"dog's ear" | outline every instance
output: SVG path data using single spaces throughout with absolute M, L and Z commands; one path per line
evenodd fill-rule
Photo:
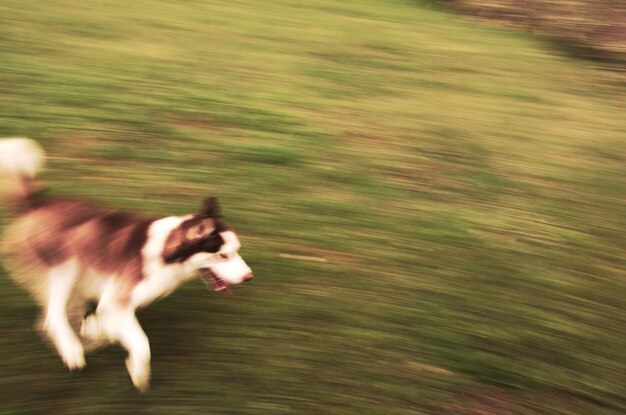
M 214 220 L 216 229 L 220 232 L 224 231 L 231 230 L 230 226 L 228 225 L 224 219 L 218 199 L 214 197 L 209 197 L 204 200 L 203 207 L 201 211 L 201 216 L 206 218 L 210 218 Z
M 204 203 L 201 211 L 201 215 L 208 218 L 219 218 L 223 217 L 219 203 L 217 197 L 208 197 L 204 199 Z
M 183 241 L 183 230 L 181 226 L 179 226 L 172 231 L 168 237 L 166 241 L 162 256 L 165 262 L 169 264 L 170 263 L 177 262 L 179 259 L 179 251 Z

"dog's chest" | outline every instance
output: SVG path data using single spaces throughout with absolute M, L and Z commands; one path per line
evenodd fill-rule
M 166 296 L 172 293 L 184 280 L 182 277 L 184 273 L 183 267 L 179 264 L 165 265 L 156 260 L 152 263 L 149 262 L 145 265 L 144 270 L 146 277 L 132 288 L 131 301 L 135 307 L 143 307 L 155 300 Z

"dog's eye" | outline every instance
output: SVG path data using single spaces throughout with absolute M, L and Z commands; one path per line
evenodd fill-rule
M 219 254 L 219 257 L 222 259 L 228 259 L 228 254 L 224 253 L 220 253 L 222 254 Z

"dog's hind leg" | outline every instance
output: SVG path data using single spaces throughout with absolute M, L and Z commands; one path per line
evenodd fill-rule
M 51 338 L 63 360 L 70 370 L 75 370 L 83 368 L 85 364 L 84 350 L 82 345 L 72 328 L 67 317 L 67 306 L 78 276 L 78 264 L 71 260 L 50 270 L 48 274 L 47 299 L 47 306 L 46 315 L 44 323 L 44 329 Z

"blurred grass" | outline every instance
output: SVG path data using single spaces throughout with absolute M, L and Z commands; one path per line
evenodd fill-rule
M 622 414 L 626 409 L 625 263 L 624 256 L 626 146 L 622 79 L 550 53 L 539 40 L 523 34 L 467 22 L 414 1 L 281 1 L 268 5 L 251 1 L 96 1 L 0 2 L 0 9 L 0 133 L 34 137 L 45 146 L 51 158 L 45 178 L 53 189 L 152 214 L 180 214 L 195 209 L 205 195 L 219 195 L 229 220 L 242 236 L 243 252 L 258 278 L 229 297 L 214 296 L 197 281 L 139 314 L 153 348 L 153 380 L 150 394 L 137 395 L 126 376 L 122 351 L 114 347 L 89 356 L 87 370 L 70 374 L 32 328 L 37 308 L 3 274 L 0 280 L 0 414 L 201 414 Z M 322 257 L 326 264 L 281 257 L 281 253 Z

